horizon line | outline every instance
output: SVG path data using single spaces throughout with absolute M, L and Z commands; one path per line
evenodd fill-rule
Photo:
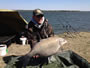
M 40 9 L 43 11 L 90 11 L 90 10 L 61 10 L 55 9 L 57 10 L 52 9 L 48 10 L 50 9 L 45 10 L 47 9 Z M 27 10 L 25 11 L 33 11 L 35 9 L 0 9 L 1 10 L 20 10 L 18 11 L 22 10 L 21 11 Z

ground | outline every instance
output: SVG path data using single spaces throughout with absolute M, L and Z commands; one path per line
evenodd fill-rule
M 90 62 L 90 32 L 82 32 L 74 34 L 69 35 L 71 34 L 67 35 L 66 35 L 65 39 L 66 38 L 68 42 L 64 47 L 63 45 L 64 50 L 71 50 L 75 52 L 84 58 L 89 62 Z M 64 35 L 65 35 L 65 34 L 64 33 Z M 62 36 L 63 36 L 63 35 L 62 34 Z
M 88 61 L 90 64 L 90 32 L 81 32 L 79 33 L 72 33 L 66 34 L 68 33 L 60 34 L 59 35 L 59 36 L 64 38 L 69 42 L 63 46 L 62 45 L 63 51 L 66 50 L 71 50 L 78 54 Z M 20 55 L 24 55 L 30 51 L 30 45 L 25 45 L 25 46 L 13 43 L 8 47 L 8 53 L 4 56 L 0 56 L 0 68 L 4 68 L 6 64 L 5 63 L 4 59 L 3 58 L 7 56 L 16 55 L 16 56 Z

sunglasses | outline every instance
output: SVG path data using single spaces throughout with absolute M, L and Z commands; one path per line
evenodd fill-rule
M 38 15 L 35 17 L 40 18 L 44 16 L 45 15 Z

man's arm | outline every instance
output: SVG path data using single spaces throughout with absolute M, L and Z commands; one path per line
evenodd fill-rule
M 48 37 L 54 36 L 54 32 L 52 27 L 49 23 L 47 28 L 48 30 L 47 29 Z

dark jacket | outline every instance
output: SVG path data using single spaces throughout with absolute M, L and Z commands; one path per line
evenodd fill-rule
M 48 25 L 48 20 L 46 18 L 44 22 L 41 27 L 42 28 L 35 27 L 38 25 L 34 24 L 31 20 L 28 25 L 28 30 L 26 36 L 28 38 L 28 42 L 31 46 L 32 47 L 38 42 L 42 39 L 48 38 L 49 37 L 54 36 L 54 34 L 52 26 L 49 24 Z

